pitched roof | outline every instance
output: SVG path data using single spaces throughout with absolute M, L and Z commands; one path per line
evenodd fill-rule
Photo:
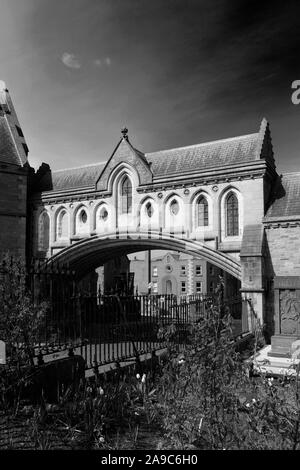
M 52 184 L 53 190 L 62 190 L 76 188 L 81 188 L 94 185 L 105 165 L 105 162 L 101 162 L 101 163 L 89 165 L 84 166 L 75 168 L 59 170 L 52 172 Z
M 181 173 L 186 169 L 190 171 L 197 170 L 202 170 L 214 167 L 242 163 L 256 159 L 261 145 L 259 133 L 205 143 L 184 147 L 161 151 L 145 154 L 147 161 L 152 164 L 151 168 L 155 176 L 165 176 L 171 174 Z
M 300 172 L 295 172 L 293 173 L 287 173 L 282 175 L 281 182 L 276 186 L 274 197 L 274 201 L 269 208 L 265 217 L 265 219 L 272 218 L 272 219 L 284 217 L 300 216 Z
M 128 142 L 133 151 L 146 163 L 151 165 L 151 171 L 154 177 L 166 177 L 172 175 L 181 174 L 186 171 L 190 172 L 199 171 L 249 162 L 263 158 L 268 158 L 271 164 L 274 164 L 270 135 L 269 128 L 267 121 L 263 118 L 259 132 L 247 135 L 198 144 L 190 146 L 170 149 L 145 154 L 136 149 Z M 53 171 L 52 178 L 53 190 L 60 190 L 85 187 L 95 185 L 102 172 L 109 162 L 101 162 L 101 163 L 63 170 Z M 116 149 L 120 146 L 124 139 L 121 139 Z
M 17 150 L 7 122 L 4 116 L 0 116 L 0 162 L 7 163 L 15 165 L 21 165 L 20 159 Z

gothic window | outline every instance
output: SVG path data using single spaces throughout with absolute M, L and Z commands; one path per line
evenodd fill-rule
M 39 219 L 38 234 L 38 250 L 41 251 L 47 251 L 49 248 L 49 218 L 48 213 L 44 212 L 40 215 Z
M 63 209 L 59 214 L 58 216 L 57 233 L 58 238 L 67 238 L 68 236 L 68 216 L 66 210 Z
M 121 187 L 121 209 L 122 213 L 130 213 L 132 209 L 132 185 L 130 179 L 126 175 L 122 182 Z
M 175 199 L 174 198 L 171 202 L 170 207 L 170 211 L 172 215 L 176 216 L 178 214 L 179 210 L 179 204 L 177 200 Z
M 85 233 L 89 231 L 89 227 L 88 220 L 89 219 L 87 210 L 86 209 L 82 207 L 76 212 L 75 227 L 75 232 L 76 234 Z
M 108 212 L 106 208 L 107 207 L 103 207 L 100 212 L 100 218 L 104 223 L 108 218 Z
M 239 234 L 239 215 L 238 200 L 236 194 L 232 192 L 230 192 L 226 199 L 226 235 L 229 236 L 238 236 Z
M 196 214 L 197 226 L 208 226 L 208 204 L 207 199 L 203 196 L 202 196 L 198 199 L 196 207 Z
M 153 214 L 153 207 L 151 203 L 152 202 L 148 202 L 145 207 L 146 209 L 146 213 L 149 218 L 151 218 Z
M 87 214 L 85 210 L 81 210 L 80 214 L 79 215 L 79 220 L 82 225 L 86 224 L 87 220 Z

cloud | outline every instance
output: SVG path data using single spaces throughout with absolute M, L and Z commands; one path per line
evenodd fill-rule
M 66 52 L 62 54 L 61 59 L 64 65 L 68 67 L 73 69 L 77 69 L 81 68 L 81 64 L 77 57 L 73 54 Z
M 97 67 L 107 66 L 108 68 L 111 64 L 111 58 L 109 57 L 104 57 L 106 58 L 100 59 L 98 58 L 93 60 L 93 64 Z

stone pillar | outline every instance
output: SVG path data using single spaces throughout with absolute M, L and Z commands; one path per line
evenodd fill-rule
M 293 347 L 294 343 L 298 345 L 298 341 L 300 338 L 300 276 L 277 276 L 274 280 L 274 292 L 275 314 L 275 333 L 271 339 L 271 350 L 268 354 L 269 356 L 280 357 L 291 357 L 293 352 Z
M 243 322 L 248 321 L 250 332 L 255 328 L 255 317 L 252 309 L 253 309 L 262 327 L 265 321 L 264 316 L 265 291 L 264 286 L 264 270 L 263 247 L 264 234 L 262 225 L 253 225 L 244 227 L 243 238 L 241 246 L 240 256 L 242 272 L 241 287 L 241 292 L 243 300 Z

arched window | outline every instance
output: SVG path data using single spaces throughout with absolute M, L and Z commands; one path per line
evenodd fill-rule
M 63 209 L 59 214 L 58 216 L 57 225 L 57 234 L 58 238 L 68 238 L 68 215 L 66 211 L 66 210 Z
M 179 210 L 179 204 L 177 200 L 175 199 L 173 199 L 170 204 L 170 211 L 172 215 L 176 216 L 178 214 Z
M 49 227 L 50 229 L 49 218 L 47 212 L 43 212 L 40 216 L 39 218 L 38 233 L 38 250 L 41 251 L 47 251 L 49 248 Z
M 124 213 L 130 213 L 132 208 L 132 185 L 130 179 L 126 175 L 122 182 L 121 187 L 121 212 Z
M 197 202 L 196 207 L 196 218 L 197 226 L 208 226 L 208 204 L 207 200 L 204 196 L 200 196 L 200 197 Z
M 99 217 L 101 221 L 106 222 L 108 218 L 108 212 L 105 206 L 101 208 L 100 212 Z
M 236 194 L 232 192 L 230 192 L 227 197 L 226 200 L 226 235 L 229 236 L 238 236 L 239 234 L 239 215 L 238 200 Z
M 154 210 L 153 212 L 153 207 L 151 203 L 152 202 L 148 202 L 145 207 L 146 213 L 149 218 L 151 218 L 153 214 Z
M 84 209 L 82 210 L 81 211 L 79 215 L 79 219 L 80 223 L 84 225 L 85 223 L 86 225 L 87 219 L 87 214 L 85 210 Z

